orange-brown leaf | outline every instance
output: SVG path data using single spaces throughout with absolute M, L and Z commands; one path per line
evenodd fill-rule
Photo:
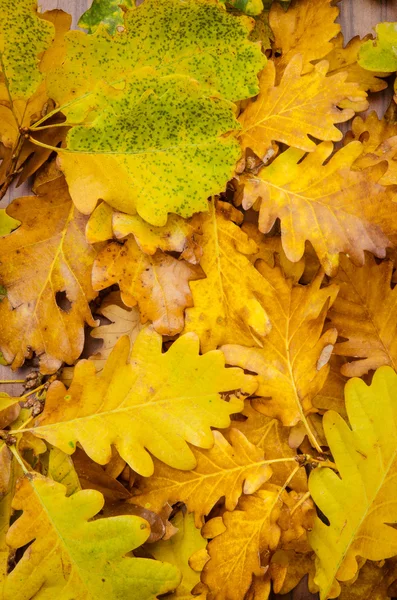
M 318 145 L 314 152 L 305 157 L 302 151 L 292 148 L 284 152 L 269 166 L 262 169 L 256 177 L 247 175 L 240 178 L 243 189 L 243 207 L 248 209 L 260 199 L 259 229 L 266 234 L 272 228 L 277 218 L 281 220 L 281 232 L 284 251 L 288 259 L 296 263 L 303 256 L 306 239 L 311 242 L 327 274 L 335 274 L 339 261 L 339 253 L 346 252 L 356 264 L 364 264 L 364 249 L 383 259 L 387 247 L 392 245 L 390 238 L 394 238 L 397 227 L 397 205 L 390 194 L 377 182 L 386 170 L 386 162 L 361 171 L 351 168 L 362 152 L 361 142 L 354 141 L 335 153 L 327 163 L 333 149 L 332 142 L 324 142 Z

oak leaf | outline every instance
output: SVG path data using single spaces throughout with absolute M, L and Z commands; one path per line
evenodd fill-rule
M 80 483 L 78 475 L 75 469 L 71 457 L 58 448 L 50 446 L 48 454 L 48 462 L 46 476 L 54 481 L 63 485 L 66 489 L 66 496 L 69 496 L 82 489 Z
M 279 268 L 272 269 L 262 262 L 258 267 L 263 275 L 267 291 L 266 306 L 272 326 L 270 333 L 263 339 L 263 348 L 255 348 L 238 345 L 222 345 L 227 364 L 239 366 L 259 375 L 258 379 L 259 385 L 255 394 L 261 398 L 253 401 L 253 407 L 269 417 L 277 417 L 285 426 L 293 426 L 302 420 L 312 443 L 321 451 L 306 419 L 308 413 L 317 411 L 312 404 L 313 399 L 323 386 L 329 371 L 328 361 L 337 336 L 336 329 L 331 329 L 322 335 L 323 327 L 329 305 L 333 303 L 338 291 L 337 286 L 332 285 L 326 288 L 320 289 L 324 274 L 320 272 L 313 282 L 308 286 L 293 285 L 291 280 L 286 279 Z
M 91 213 L 100 197 L 119 210 L 132 214 L 137 212 L 153 225 L 164 226 L 169 211 L 187 217 L 205 208 L 208 196 L 223 191 L 240 154 L 238 142 L 229 133 L 238 129 L 233 102 L 257 93 L 257 73 L 266 61 L 258 45 L 246 39 L 253 24 L 247 17 L 235 17 L 227 13 L 221 5 L 213 0 L 192 0 L 182 3 L 175 0 L 151 0 L 126 12 L 124 31 L 111 38 L 103 27 L 90 37 L 77 31 L 65 35 L 66 49 L 61 68 L 56 67 L 46 78 L 48 94 L 56 101 L 72 128 L 68 134 L 66 149 L 59 149 L 59 157 L 69 185 L 72 198 L 81 212 Z M 169 21 L 170 13 L 174 24 L 170 30 Z M 83 74 L 81 68 L 82 60 L 86 66 Z M 40 120 L 35 129 L 40 130 Z
M 145 541 L 151 532 L 146 520 L 128 515 L 90 521 L 103 508 L 103 496 L 95 490 L 79 491 L 68 497 L 64 496 L 67 488 L 36 473 L 29 473 L 19 482 L 13 502 L 13 509 L 24 511 L 11 527 L 7 535 L 7 543 L 15 549 L 31 544 L 5 582 L 4 600 L 30 599 L 45 592 L 62 600 L 73 597 L 84 599 L 105 598 L 121 600 L 126 597 L 138 600 L 154 600 L 159 595 L 171 590 L 179 583 L 179 571 L 170 564 L 139 558 L 124 556 Z
M 290 447 L 288 442 L 290 429 L 282 426 L 278 420 L 273 418 L 268 417 L 253 408 L 251 400 L 246 400 L 244 409 L 237 419 L 231 421 L 230 430 L 236 429 L 242 432 L 248 441 L 264 452 L 265 459 L 275 460 L 280 459 L 279 462 L 273 462 L 271 467 L 272 471 L 272 483 L 282 486 L 295 469 L 296 464 L 290 460 L 297 456 L 296 451 Z M 303 469 L 299 469 L 289 484 L 289 488 L 299 492 L 307 492 L 307 478 Z M 229 436 L 228 430 L 224 434 Z
M 241 600 L 250 587 L 253 578 L 263 576 L 273 554 L 278 547 L 288 547 L 288 535 L 291 540 L 306 537 L 312 523 L 313 503 L 302 495 L 294 492 L 290 495 L 284 491 L 284 487 L 267 484 L 251 496 L 244 496 L 240 499 L 238 508 L 232 512 L 225 512 L 222 518 L 214 518 L 206 524 L 203 530 L 205 537 L 213 538 L 206 548 L 211 559 L 204 566 L 202 579 L 210 589 L 208 597 L 212 600 Z M 306 506 L 299 508 L 293 513 L 291 509 L 302 499 Z M 267 586 L 263 586 L 263 592 L 267 590 Z
M 16 481 L 19 474 L 18 466 L 12 456 L 10 449 L 2 441 L 0 449 L 0 597 L 4 599 L 4 587 L 7 573 L 9 567 L 10 549 L 7 543 L 6 538 L 13 512 L 12 505 L 12 501 L 14 494 Z
M 334 22 L 339 13 L 338 8 L 332 4 L 332 0 L 293 0 L 286 12 L 281 3 L 273 2 L 270 12 L 269 19 L 270 26 L 274 36 L 273 47 L 277 53 L 275 59 L 278 77 L 282 75 L 287 65 L 296 54 L 301 54 L 303 58 L 303 73 L 310 72 L 313 68 L 311 61 L 322 59 L 332 51 L 333 46 L 332 39 L 340 32 L 340 25 Z
M 74 379 L 68 391 L 61 382 L 54 382 L 48 390 L 45 408 L 32 430 L 35 435 L 45 439 L 70 455 L 75 451 L 77 441 L 95 462 L 106 464 L 111 459 L 111 445 L 115 446 L 122 458 L 139 474 L 149 477 L 153 472 L 153 462 L 148 452 L 177 469 L 193 469 L 197 461 L 186 442 L 199 447 L 210 448 L 214 442 L 210 427 L 228 427 L 229 415 L 241 411 L 242 401 L 237 396 L 255 391 L 256 382 L 239 369 L 225 369 L 223 353 L 216 350 L 199 357 L 197 336 L 191 334 L 180 337 L 164 355 L 161 351 L 161 337 L 149 328 L 142 331 L 136 339 L 131 355 L 128 337 L 121 338 L 112 352 L 102 372 L 96 375 L 93 361 L 80 361 L 75 368 Z M 228 403 L 220 397 L 222 392 L 233 392 Z
M 360 568 L 357 579 L 352 582 L 348 582 L 341 585 L 341 589 L 340 600 L 385 600 L 394 596 L 392 585 L 395 590 L 395 583 L 397 579 L 397 570 L 396 557 L 386 561 L 383 565 L 369 561 L 366 561 L 364 565 Z
M 203 253 L 200 263 L 206 278 L 190 284 L 192 292 L 194 307 L 186 309 L 185 332 L 196 332 L 199 336 L 203 353 L 222 344 L 231 343 L 261 344 L 262 338 L 269 332 L 269 322 L 267 314 L 260 301 L 263 296 L 263 279 L 250 262 L 250 255 L 255 254 L 259 248 L 238 226 L 243 220 L 242 214 L 229 204 L 222 202 L 209 202 L 209 214 L 202 214 L 202 237 L 201 242 Z
M 253 493 L 272 476 L 272 461 L 264 459 L 264 451 L 250 443 L 240 431 L 236 429 L 230 431 L 230 444 L 219 431 L 214 431 L 214 445 L 210 450 L 194 448 L 193 453 L 197 463 L 195 468 L 190 471 L 178 471 L 155 459 L 154 473 L 149 479 L 142 478 L 137 484 L 136 496 L 133 497 L 132 502 L 148 508 L 158 513 L 166 502 L 173 504 L 179 501 L 184 502 L 190 512 L 194 512 L 196 527 L 201 527 L 204 523 L 204 517 L 208 515 L 217 502 L 224 496 L 226 509 L 230 511 L 234 510 L 241 495 Z
M 110 475 L 99 465 L 90 459 L 84 451 L 78 447 L 73 455 L 73 459 L 68 455 L 66 455 L 71 462 L 76 473 L 82 489 L 93 489 L 99 491 L 103 496 L 106 503 L 113 503 L 130 498 L 131 494 L 122 483 Z
M 280 497 L 280 488 L 268 484 L 267 489 L 263 489 L 250 496 L 242 496 L 237 509 L 232 512 L 225 512 L 223 516 L 223 532 L 216 535 L 219 531 L 219 523 L 214 519 L 208 522 L 205 527 L 206 537 L 214 537 L 207 547 L 210 559 L 204 567 L 202 579 L 210 589 L 209 600 L 241 600 L 250 587 L 253 575 L 261 576 L 264 572 L 260 559 L 260 554 L 274 552 L 278 545 L 280 537 L 280 529 L 277 522 L 282 505 Z M 218 531 L 213 531 L 213 524 L 217 527 Z
M 90 333 L 92 338 L 104 340 L 101 348 L 94 355 L 90 356 L 90 360 L 94 361 L 97 372 L 102 371 L 108 358 L 119 339 L 125 335 L 129 338 L 131 351 L 136 338 L 143 327 L 141 323 L 140 314 L 136 307 L 127 309 L 115 304 L 103 304 L 97 311 L 97 313 L 108 319 L 111 323 L 95 327 Z
M 123 245 L 115 242 L 109 243 L 98 255 L 94 263 L 92 273 L 92 282 L 94 290 L 102 290 L 114 284 L 119 284 L 122 300 L 129 308 L 138 305 L 142 323 L 151 321 L 156 331 L 164 335 L 172 336 L 181 332 L 184 326 L 184 310 L 193 304 L 189 282 L 202 277 L 199 267 L 194 266 L 183 260 L 179 260 L 160 251 L 151 256 L 142 252 L 136 243 L 134 237 L 130 235 Z
M 375 41 L 369 39 L 361 48 L 359 54 L 359 64 L 365 69 L 372 71 L 379 71 L 389 73 L 397 70 L 397 58 L 395 50 L 397 43 L 397 23 L 393 22 L 378 23 L 375 28 L 377 37 Z
M 0 392 L 0 430 L 4 429 L 16 420 L 20 412 L 19 398 L 14 398 L 3 392 Z
M 326 412 L 323 422 L 325 434 L 339 474 L 328 468 L 317 469 L 310 474 L 309 487 L 313 500 L 329 521 L 328 526 L 317 517 L 313 530 L 309 535 L 311 545 L 317 555 L 315 583 L 319 586 L 321 600 L 328 598 L 335 580 L 349 581 L 357 572 L 357 556 L 376 561 L 394 556 L 397 552 L 397 533 L 391 525 L 397 522 L 396 488 L 396 439 L 397 417 L 396 411 L 397 375 L 390 367 L 380 367 L 375 373 L 372 383 L 369 387 L 362 380 L 352 379 L 345 386 L 346 408 L 350 426 L 334 411 Z
M 358 157 L 354 164 L 354 168 L 363 169 L 378 164 L 383 161 L 387 161 L 388 167 L 383 176 L 379 179 L 379 183 L 383 185 L 393 185 L 397 184 L 397 123 L 392 119 L 390 120 L 386 117 L 380 120 L 375 110 L 367 116 L 365 120 L 361 117 L 357 117 L 353 120 L 351 132 L 347 134 L 346 139 L 350 140 L 358 140 L 362 142 L 363 146 L 363 151 L 362 155 Z
M 333 41 L 334 49 L 324 57 L 329 63 L 329 68 L 328 75 L 335 74 L 341 72 L 347 72 L 348 74 L 346 81 L 357 83 L 360 89 L 364 91 L 377 92 L 387 88 L 387 82 L 380 78 L 386 75 L 382 72 L 370 72 L 359 65 L 358 60 L 358 54 L 361 47 L 371 36 L 366 36 L 362 39 L 358 36 L 353 37 L 344 47 L 344 38 L 342 33 L 339 33 Z
M 152 226 L 137 215 L 130 215 L 113 210 L 109 205 L 103 202 L 99 204 L 90 217 L 87 224 L 86 233 L 87 240 L 91 243 L 102 242 L 113 238 L 122 239 L 131 234 L 142 251 L 151 255 L 155 254 L 157 249 L 164 251 L 181 253 L 179 257 L 193 264 L 197 264 L 201 256 L 200 237 L 200 218 L 197 214 L 191 219 L 185 219 L 173 214 L 169 215 L 167 222 L 163 227 Z
M 260 76 L 260 92 L 258 98 L 250 102 L 239 118 L 242 130 L 239 135 L 243 149 L 250 148 L 263 160 L 275 140 L 306 151 L 316 150 L 316 143 L 308 137 L 310 135 L 318 140 L 337 141 L 342 139 L 342 132 L 334 125 L 349 120 L 355 113 L 349 108 L 341 110 L 337 107 L 347 98 L 362 102 L 361 110 L 367 108 L 366 95 L 355 83 L 346 83 L 347 73 L 340 73 L 327 77 L 328 63 L 324 61 L 318 63 L 310 73 L 302 76 L 302 55 L 295 55 L 288 64 L 279 85 L 275 86 L 276 67 L 271 60 Z
M 170 600 L 205 600 L 206 596 L 205 592 L 199 595 L 191 594 L 195 587 L 200 581 L 200 573 L 193 567 L 195 560 L 195 556 L 203 552 L 206 546 L 206 540 L 201 536 L 200 529 L 196 529 L 193 516 L 188 514 L 184 515 L 180 510 L 172 520 L 172 524 L 177 530 L 176 534 L 166 541 L 160 541 L 150 547 L 151 554 L 159 561 L 170 563 L 178 567 L 182 574 L 182 580 L 174 593 L 169 596 Z
M 389 365 L 397 370 L 397 340 L 396 331 L 397 307 L 396 303 L 397 295 L 397 289 L 392 287 L 391 280 L 393 272 L 393 262 L 387 261 L 378 264 L 372 256 L 367 255 L 365 265 L 360 268 L 355 267 L 347 257 L 343 257 L 335 282 L 340 285 L 340 293 L 328 316 L 331 321 L 331 326 L 336 327 L 338 333 L 345 341 L 338 342 L 335 346 L 335 354 L 353 359 L 341 366 L 341 373 L 347 377 L 360 376 L 383 365 Z
M 91 315 L 89 303 L 96 296 L 91 283 L 91 272 L 96 250 L 85 242 L 84 232 L 86 218 L 77 212 L 70 198 L 64 178 L 61 177 L 40 186 L 37 190 L 38 195 L 16 199 L 7 209 L 8 214 L 22 222 L 20 227 L 10 235 L 0 238 L 0 283 L 7 289 L 7 297 L 0 302 L 0 319 L 2 323 L 0 334 L 0 347 L 4 356 L 13 368 L 20 367 L 33 350 L 40 358 L 40 366 L 43 373 L 51 373 L 57 370 L 62 362 L 73 363 L 82 352 L 84 340 L 84 324 L 96 325 Z M 64 295 L 66 304 L 62 305 L 61 300 Z
M 249 175 L 241 176 L 243 207 L 248 209 L 260 199 L 259 229 L 266 234 L 272 228 L 277 218 L 281 220 L 281 232 L 283 247 L 288 259 L 294 262 L 300 260 L 304 253 L 306 239 L 311 242 L 327 274 L 334 274 L 339 264 L 339 253 L 343 252 L 350 255 L 355 264 L 364 264 L 364 250 L 368 250 L 377 256 L 383 258 L 387 247 L 392 245 L 390 238 L 394 239 L 396 228 L 397 206 L 392 197 L 377 182 L 385 172 L 386 164 L 378 164 L 362 171 L 351 169 L 362 152 L 361 142 L 354 141 L 338 151 L 324 164 L 333 151 L 332 142 L 323 142 L 316 147 L 315 151 L 304 158 L 304 152 L 291 148 L 284 152 L 269 166 L 262 169 L 256 177 Z

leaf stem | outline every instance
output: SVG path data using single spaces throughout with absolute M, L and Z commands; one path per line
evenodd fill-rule
M 31 395 L 35 393 L 44 388 L 47 384 L 46 382 L 38 387 L 28 392 L 27 392 L 23 395 L 19 397 L 19 399 L 23 399 L 30 396 Z
M 294 506 L 290 512 L 291 517 L 297 509 L 310 497 L 311 497 L 311 493 L 308 491 L 307 491 Z
M 25 464 L 23 460 L 19 454 L 17 450 L 14 446 L 9 446 L 9 448 L 17 461 L 21 467 L 24 473 L 25 474 L 29 473 L 28 469 L 27 469 Z
M 25 381 L 25 379 L 17 380 L 18 379 L 13 380 L 9 379 L 11 380 L 0 380 L 0 384 L 4 384 L 19 383 L 24 383 Z

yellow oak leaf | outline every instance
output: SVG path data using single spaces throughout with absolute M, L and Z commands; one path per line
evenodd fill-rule
M 153 462 L 149 452 L 174 468 L 190 470 L 196 465 L 196 458 L 186 442 L 199 447 L 210 448 L 214 442 L 211 427 L 227 427 L 230 422 L 229 415 L 240 411 L 243 405 L 238 396 L 254 392 L 257 383 L 239 369 L 225 369 L 223 353 L 216 350 L 199 357 L 197 336 L 190 334 L 180 337 L 163 355 L 161 337 L 149 327 L 139 333 L 131 353 L 128 337 L 121 338 L 112 352 L 102 372 L 96 375 L 94 361 L 81 361 L 76 365 L 73 381 L 68 391 L 60 381 L 52 383 L 47 393 L 45 408 L 31 431 L 71 455 L 75 450 L 77 441 L 95 462 L 106 464 L 112 458 L 111 445 L 115 446 L 122 458 L 139 474 L 149 477 L 153 472 Z M 222 392 L 229 392 L 230 398 L 228 403 L 220 397 Z
M 272 581 L 272 586 L 275 593 L 283 595 L 288 593 L 296 587 L 304 576 L 309 573 L 312 575 L 314 571 L 314 564 L 313 553 L 299 553 L 292 550 L 277 550 L 272 557 L 268 571 L 265 577 Z
M 393 590 L 391 589 L 392 583 L 395 591 L 395 583 L 397 579 L 397 559 L 393 558 L 388 560 L 383 564 L 368 561 L 361 567 L 357 578 L 352 583 L 348 582 L 341 585 L 341 593 L 339 597 L 340 600 L 385 600 L 394 596 Z
M 194 555 L 196 555 L 204 550 L 207 542 L 201 535 L 200 530 L 196 528 L 193 516 L 189 514 L 184 515 L 180 510 L 171 521 L 173 526 L 177 529 L 177 533 L 168 540 L 164 541 L 161 540 L 150 547 L 150 552 L 157 560 L 176 565 L 182 574 L 182 579 L 175 592 L 167 597 L 171 600 L 205 600 L 207 594 L 203 593 L 198 595 L 192 593 L 195 587 L 200 581 L 200 573 L 195 570 L 192 566 L 194 563 Z
M 269 332 L 269 322 L 267 314 L 260 301 L 263 296 L 263 279 L 248 259 L 257 252 L 258 247 L 237 225 L 242 222 L 242 214 L 229 204 L 222 202 L 210 202 L 208 214 L 202 214 L 202 241 L 203 254 L 200 263 L 206 278 L 190 284 L 192 292 L 194 307 L 186 310 L 185 332 L 196 332 L 199 336 L 203 353 L 222 344 L 229 343 L 262 344 L 261 339 Z
M 50 446 L 48 457 L 48 462 L 46 475 L 52 480 L 65 486 L 66 490 L 66 496 L 69 496 L 82 489 L 81 487 L 78 475 L 75 470 L 73 462 L 69 455 L 58 448 Z
M 291 59 L 298 53 L 303 56 L 303 74 L 313 69 L 312 61 L 321 59 L 331 52 L 333 47 L 332 39 L 340 32 L 340 25 L 334 22 L 339 13 L 338 8 L 332 4 L 332 0 L 293 0 L 286 12 L 281 3 L 273 2 L 270 12 L 269 19 L 270 26 L 274 36 L 273 47 L 276 54 L 275 59 L 278 77 L 281 76 Z
M 282 501 L 280 497 L 280 488 L 267 484 L 266 489 L 262 489 L 250 496 L 242 496 L 237 509 L 232 512 L 225 512 L 223 516 L 224 531 L 216 536 L 217 531 L 213 531 L 213 519 L 205 525 L 205 537 L 214 537 L 207 547 L 210 559 L 204 567 L 202 579 L 209 588 L 209 599 L 214 600 L 241 600 L 250 587 L 253 575 L 263 576 L 264 572 L 260 559 L 260 553 L 269 553 L 276 550 L 280 539 L 280 528 L 277 523 L 282 505 Z
M 266 234 L 272 228 L 277 218 L 281 220 L 281 232 L 283 247 L 288 259 L 296 263 L 304 254 L 306 240 L 310 241 L 327 274 L 334 275 L 339 263 L 339 252 L 348 253 L 356 265 L 364 264 L 364 249 L 384 259 L 386 248 L 392 245 L 390 238 L 394 239 L 396 230 L 397 204 L 390 195 L 377 182 L 386 170 L 386 163 L 376 165 L 364 170 L 354 170 L 353 165 L 362 152 L 362 143 L 354 141 L 338 151 L 324 164 L 331 154 L 334 146 L 331 142 L 323 142 L 316 147 L 315 151 L 304 158 L 304 152 L 291 147 L 284 152 L 269 166 L 262 169 L 257 176 L 245 175 L 240 177 L 244 208 L 257 207 L 256 201 L 260 199 L 259 229 Z
M 334 349 L 329 361 L 329 365 L 330 369 L 324 385 L 318 393 L 313 399 L 313 406 L 323 412 L 327 410 L 334 410 L 344 417 L 346 416 L 344 397 L 344 388 L 348 378 L 342 374 L 341 370 L 346 363 L 346 359 L 336 354 L 334 345 Z M 336 299 L 338 299 L 339 295 L 343 296 L 343 292 L 341 289 Z
M 103 340 L 103 343 L 99 351 L 90 357 L 90 360 L 94 361 L 97 373 L 102 371 L 108 358 L 119 339 L 123 336 L 128 336 L 130 343 L 131 351 L 136 338 L 143 327 L 141 323 L 140 313 L 136 307 L 126 309 L 116 304 L 105 304 L 96 311 L 111 322 L 110 323 L 96 327 L 90 332 L 91 337 Z
M 91 283 L 91 272 L 96 250 L 86 243 L 84 233 L 86 218 L 75 209 L 70 197 L 63 176 L 37 187 L 38 196 L 28 196 L 14 200 L 7 210 L 8 214 L 22 222 L 20 227 L 10 235 L 0 238 L 0 283 L 7 290 L 7 296 L 0 303 L 0 348 L 7 361 L 12 363 L 13 368 L 19 367 L 34 351 L 40 358 L 40 368 L 43 373 L 51 373 L 57 370 L 63 361 L 72 365 L 82 352 L 84 340 L 84 323 L 95 326 L 88 304 L 96 295 Z
M 105 241 L 113 238 L 122 239 L 131 234 L 142 251 L 151 255 L 155 254 L 157 249 L 181 253 L 181 258 L 193 264 L 197 264 L 201 256 L 201 250 L 198 237 L 200 224 L 200 219 L 197 215 L 190 219 L 184 219 L 176 215 L 169 215 L 167 222 L 163 227 L 152 226 L 137 215 L 130 215 L 113 210 L 108 204 L 101 202 L 91 215 L 87 224 L 86 232 L 87 240 L 91 243 Z
M 317 468 L 309 477 L 309 487 L 313 500 L 328 520 L 328 526 L 317 517 L 313 530 L 309 535 L 309 541 L 317 556 L 315 583 L 319 586 L 321 600 L 338 595 L 338 591 L 330 593 L 335 580 L 346 581 L 352 579 L 357 570 L 357 556 L 376 561 L 397 555 L 397 532 L 392 525 L 397 522 L 396 483 L 397 464 L 396 457 L 397 403 L 397 374 L 389 367 L 380 367 L 375 373 L 371 386 L 356 378 L 347 382 L 345 389 L 346 408 L 350 426 L 334 411 L 327 412 L 323 420 L 325 435 L 339 474 L 328 468 Z
M 383 365 L 389 365 L 397 370 L 397 338 L 396 334 L 397 324 L 397 289 L 390 284 L 393 271 L 393 262 L 385 261 L 378 264 L 372 256 L 367 255 L 365 265 L 360 268 L 355 267 L 346 256 L 342 258 L 340 268 L 334 281 L 340 285 L 340 293 L 328 316 L 331 321 L 331 326 L 336 327 L 340 336 L 346 340 L 335 344 L 335 353 L 353 359 L 341 366 L 341 373 L 347 377 L 360 376 Z
M 397 185 L 397 124 L 393 119 L 388 121 L 387 117 L 380 119 L 374 110 L 364 119 L 360 117 L 356 117 L 352 123 L 352 130 L 347 134 L 346 139 L 350 140 L 358 140 L 362 142 L 363 146 L 363 151 L 362 155 L 358 157 L 354 164 L 354 168 L 363 169 L 378 164 L 383 161 L 387 161 L 388 167 L 384 175 L 380 178 L 379 183 L 383 185 Z
M 20 400 L 18 397 L 14 398 L 3 392 L 0 392 L 0 429 L 4 429 L 16 420 L 20 412 L 20 406 L 19 404 Z
M 141 250 L 146 253 L 152 255 L 159 249 L 165 252 L 170 251 L 182 253 L 180 258 L 184 259 L 193 264 L 197 264 L 200 260 L 201 254 L 201 249 L 198 235 L 201 222 L 198 215 L 193 216 L 193 218 L 187 220 L 182 218 L 177 215 L 169 215 L 167 222 L 164 227 L 154 227 L 147 223 L 137 215 L 128 215 L 124 213 L 114 212 L 112 220 L 112 225 L 115 237 L 118 239 L 122 239 L 128 235 L 132 234 Z
M 376 72 L 368 71 L 360 66 L 357 61 L 360 48 L 372 36 L 368 35 L 362 39 L 358 36 L 353 37 L 344 47 L 344 37 L 340 32 L 332 42 L 334 47 L 325 57 L 329 64 L 329 68 L 328 75 L 347 71 L 348 75 L 346 81 L 357 83 L 362 91 L 377 92 L 387 88 L 387 82 L 382 79 L 386 74 L 382 72 Z
M 241 129 L 239 136 L 243 149 L 249 148 L 263 160 L 275 140 L 306 151 L 316 150 L 316 143 L 308 137 L 310 135 L 318 140 L 337 141 L 342 139 L 342 132 L 334 125 L 349 120 L 355 113 L 349 108 L 341 110 L 337 107 L 347 98 L 363 102 L 361 110 L 367 108 L 366 95 L 356 84 L 346 82 L 347 73 L 340 73 L 327 77 L 328 63 L 324 61 L 318 63 L 310 73 L 302 76 L 302 55 L 295 55 L 288 64 L 279 85 L 275 86 L 276 67 L 271 60 L 260 76 L 260 92 L 258 98 L 250 102 L 239 118 Z
M 10 557 L 10 548 L 7 543 L 6 536 L 10 525 L 10 521 L 13 513 L 12 505 L 12 501 L 14 494 L 16 481 L 19 474 L 19 466 L 13 458 L 10 450 L 3 442 L 0 448 L 0 597 L 4 599 L 4 586 L 9 566 L 8 562 Z
M 272 326 L 270 333 L 264 339 L 262 348 L 247 347 L 239 345 L 222 345 L 227 364 L 239 366 L 259 375 L 258 380 L 259 384 L 256 393 L 260 398 L 253 401 L 254 408 L 269 417 L 276 417 L 286 426 L 292 426 L 302 421 L 313 445 L 322 452 L 306 418 L 309 413 L 317 411 L 312 404 L 313 399 L 323 386 L 329 371 L 328 361 L 337 336 L 336 329 L 331 329 L 322 335 L 323 327 L 329 305 L 333 303 L 339 288 L 334 285 L 320 289 L 323 279 L 323 272 L 319 273 L 313 282 L 308 286 L 293 285 L 292 281 L 285 278 L 279 268 L 270 269 L 263 261 L 258 267 L 265 279 L 267 286 L 267 297 L 265 305 L 269 315 Z
M 89 520 L 97 515 L 104 505 L 103 495 L 95 490 L 78 491 L 67 498 L 65 487 L 36 473 L 27 473 L 19 483 L 13 502 L 13 509 L 23 511 L 21 516 L 14 522 L 7 534 L 7 542 L 11 548 L 17 549 L 30 544 L 15 568 L 7 577 L 4 587 L 4 600 L 17 600 L 30 599 L 45 593 L 61 600 L 76 598 L 87 600 L 106 598 L 110 600 L 120 600 L 127 597 L 132 600 L 154 600 L 161 594 L 173 590 L 178 584 L 180 575 L 176 566 L 147 559 L 125 555 L 145 542 L 151 532 L 147 522 L 140 517 L 127 515 Z
M 251 443 L 264 452 L 265 459 L 281 459 L 279 462 L 273 462 L 271 466 L 272 472 L 272 483 L 282 486 L 295 469 L 296 464 L 287 460 L 297 457 L 296 451 L 290 447 L 288 442 L 290 429 L 282 426 L 278 420 L 267 416 L 252 407 L 252 401 L 246 400 L 241 416 L 231 421 L 231 428 L 240 430 Z M 307 478 L 304 469 L 300 469 L 295 474 L 289 484 L 289 487 L 299 492 L 307 492 Z M 229 435 L 226 430 L 225 435 Z
M 251 444 L 243 434 L 236 429 L 232 429 L 229 434 L 230 444 L 219 431 L 214 431 L 214 445 L 210 450 L 194 448 L 193 453 L 197 463 L 195 468 L 190 471 L 178 471 L 155 459 L 154 474 L 149 478 L 142 478 L 137 484 L 136 496 L 131 499 L 132 503 L 141 505 L 155 512 L 159 512 L 166 503 L 174 504 L 179 501 L 184 502 L 190 512 L 194 512 L 196 527 L 201 527 L 204 523 L 204 517 L 208 515 L 219 499 L 225 495 L 225 508 L 230 511 L 234 510 L 241 495 L 253 493 L 272 476 L 272 460 L 264 460 L 264 451 Z
M 208 597 L 212 600 L 241 600 L 250 587 L 252 581 L 264 575 L 274 552 L 279 548 L 288 547 L 291 540 L 306 539 L 308 531 L 312 525 L 314 510 L 313 502 L 302 494 L 288 493 L 281 487 L 270 484 L 266 484 L 252 496 L 244 496 L 240 499 L 237 509 L 232 512 L 225 512 L 218 522 L 216 518 L 207 522 L 202 531 L 206 538 L 215 538 L 208 544 L 207 549 L 210 559 L 204 566 L 202 579 L 209 588 Z M 264 594 L 268 588 L 264 585 L 259 587 L 258 593 Z M 264 597 L 251 594 L 251 598 Z
M 114 284 L 119 284 L 122 300 L 129 308 L 138 305 L 142 322 L 151 321 L 157 332 L 166 335 L 172 336 L 181 332 L 184 326 L 184 310 L 193 304 L 189 282 L 202 277 L 200 268 L 189 263 L 159 251 L 152 256 L 144 253 L 136 243 L 134 238 L 131 234 L 122 245 L 112 241 L 99 253 L 94 263 L 92 273 L 92 282 L 94 290 L 102 290 Z

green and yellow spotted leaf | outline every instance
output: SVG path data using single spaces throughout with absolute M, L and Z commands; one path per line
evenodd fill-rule
M 213 0 L 146 0 L 142 5 L 125 12 L 125 29 L 111 37 L 103 24 L 91 35 L 72 30 L 65 37 L 65 52 L 61 66 L 56 66 L 46 77 L 48 95 L 54 99 L 73 127 L 69 133 L 66 146 L 60 153 L 61 161 L 74 201 L 82 212 L 90 213 L 100 197 L 116 208 L 130 214 L 138 213 L 153 225 L 164 225 L 169 211 L 186 217 L 205 209 L 207 196 L 223 191 L 240 155 L 240 149 L 232 134 L 238 130 L 233 102 L 258 94 L 257 74 L 266 62 L 259 44 L 247 39 L 254 23 L 245 16 L 237 17 L 227 12 L 223 5 Z M 40 121 L 35 128 L 40 131 Z

